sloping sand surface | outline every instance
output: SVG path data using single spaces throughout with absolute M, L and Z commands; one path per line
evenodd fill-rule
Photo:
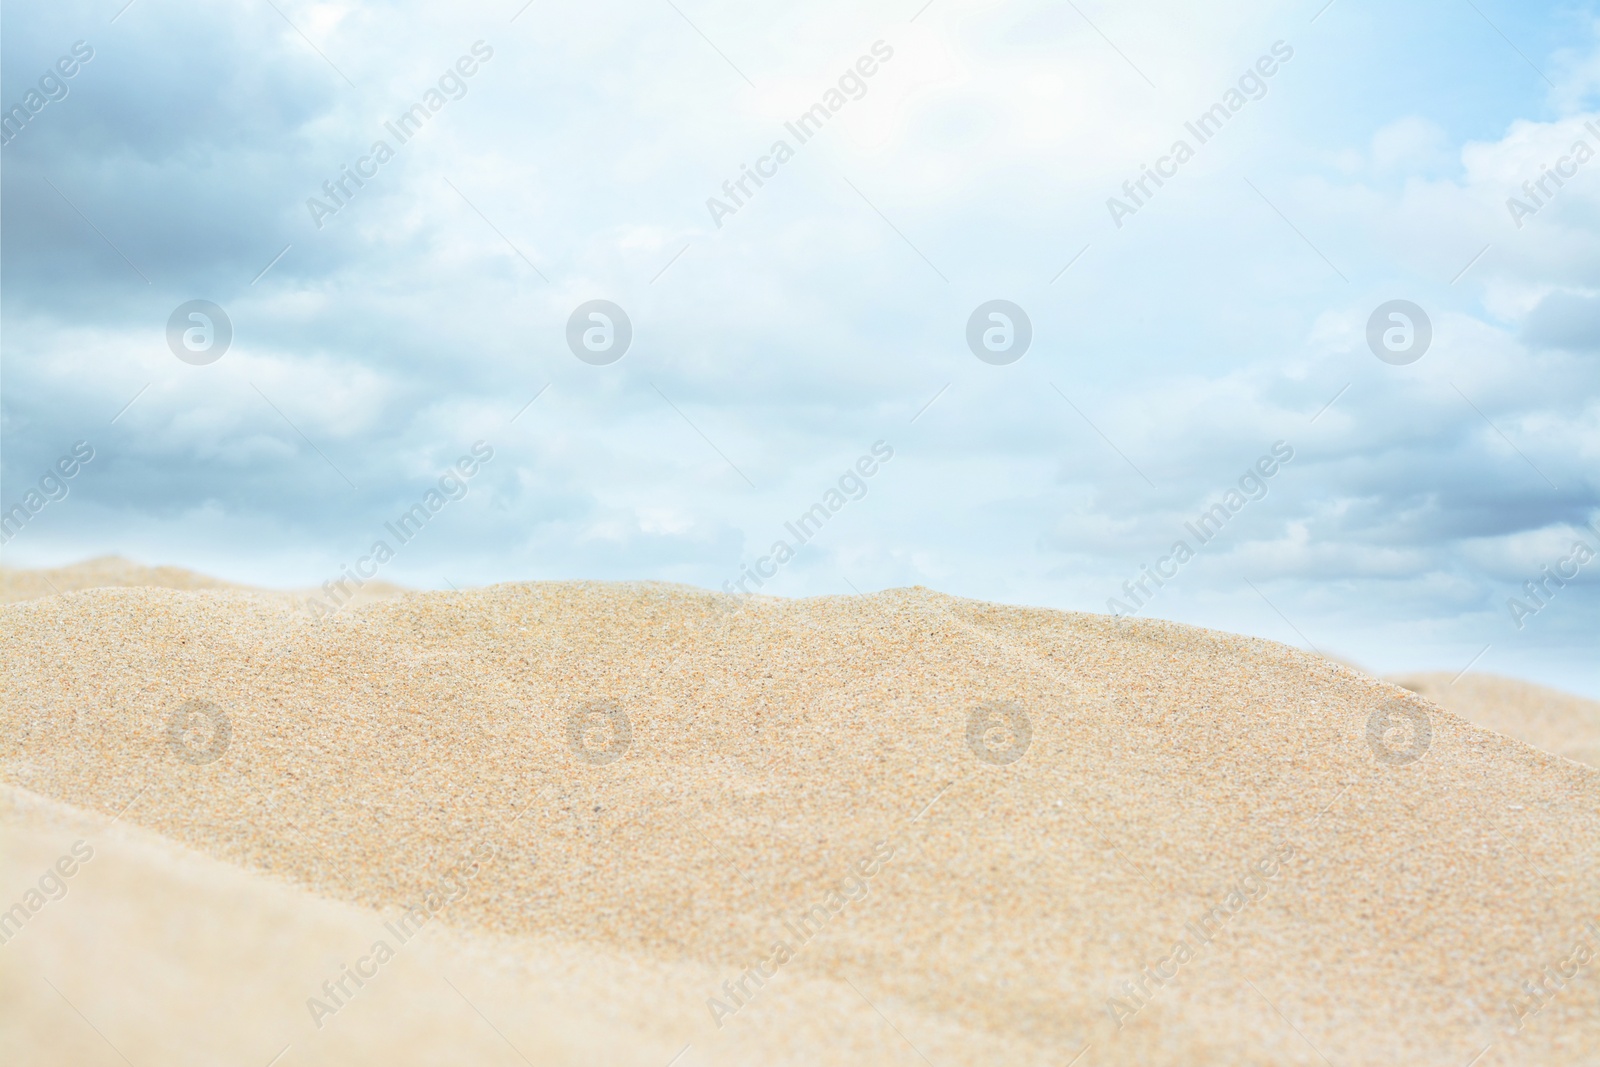
M 991 606 L 913 588 L 864 597 L 746 603 L 676 586 L 576 583 L 501 586 L 463 594 L 412 594 L 316 623 L 275 599 L 231 591 L 93 590 L 0 608 L 0 777 L 44 797 L 153 832 L 263 877 L 227 873 L 238 895 L 308 889 L 324 900 L 288 904 L 315 942 L 313 907 L 340 907 L 338 923 L 417 905 L 422 939 L 441 937 L 442 969 L 510 1038 L 540 1048 L 532 1063 L 644 1062 L 691 1064 L 775 1062 L 1186 1064 L 1505 1063 L 1591 1064 L 1600 1059 L 1600 978 L 1573 948 L 1599 945 L 1600 773 L 1471 725 L 1416 695 L 1282 645 L 1158 622 Z M 361 1012 L 448 1032 L 464 1017 L 456 993 L 422 981 L 385 1016 L 364 988 L 315 1029 L 306 1000 L 360 950 L 361 936 L 295 983 L 283 1043 L 358 1040 Z M 577 976 L 553 1023 L 519 1014 L 517 988 L 566 966 Z M 362 1062 L 439 1062 L 404 1039 L 360 1055 Z M 151 961 L 179 991 L 188 954 Z M 414 957 L 400 944 L 369 992 Z M 169 924 L 193 910 L 183 894 L 165 905 Z M 70 895 L 32 920 L 56 921 L 74 904 Z M 215 1026 L 227 1028 L 234 1005 L 216 1004 Z M 478 952 L 504 968 L 456 963 Z M 1577 970 L 1558 987 L 1541 972 Z
M 315 589 L 277 591 L 232 583 L 183 568 L 167 566 L 150 567 L 116 556 L 104 556 L 57 568 L 31 569 L 0 567 L 0 603 L 12 603 L 96 588 L 125 588 L 140 587 L 185 590 L 229 589 L 242 591 L 251 590 L 265 596 L 283 598 L 296 607 L 302 607 L 308 594 L 325 599 L 327 594 Z M 395 597 L 406 591 L 403 587 L 379 580 L 369 580 L 358 589 L 347 586 L 344 606 L 355 607 Z
M 104 556 L 57 568 L 27 569 L 0 567 L 0 603 L 12 603 L 92 588 L 115 587 L 152 587 L 187 590 L 246 588 L 185 569 L 167 566 L 147 567 L 117 556 Z
M 400 908 L 375 911 L 327 899 L 194 852 L 157 835 L 51 801 L 13 786 L 0 786 L 0 879 L 7 887 L 31 885 L 75 845 L 93 857 L 65 882 L 66 894 L 48 904 L 0 949 L 0 1061 L 9 1064 L 93 1065 L 131 1062 L 175 1065 L 264 1064 L 281 1052 L 281 1064 L 425 1063 L 436 1064 L 596 1063 L 659 1067 L 684 1047 L 670 1041 L 698 1027 L 704 1006 L 684 994 L 723 980 L 713 967 L 672 965 L 551 939 L 484 936 L 430 922 L 402 945 L 385 925 L 405 922 Z M 732 1037 L 744 1062 L 807 1062 L 783 1050 L 820 1046 L 867 1062 L 912 1063 L 912 1053 L 883 1048 L 883 1021 L 841 984 L 797 980 L 787 989 L 784 1014 Z M 304 1002 L 382 939 L 393 944 L 397 954 L 336 1013 L 313 1024 Z M 1006 1043 L 987 1043 L 1003 1061 Z
M 1447 673 L 1421 673 L 1389 677 L 1390 681 L 1414 691 L 1471 722 L 1595 768 L 1600 768 L 1600 702 L 1526 682 L 1487 674 L 1467 674 L 1452 682 L 1455 676 Z

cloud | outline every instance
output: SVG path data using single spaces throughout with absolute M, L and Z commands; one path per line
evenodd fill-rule
M 520 14 L 494 5 L 250 4 L 190 12 L 138 4 L 118 18 L 82 3 L 8 17 L 3 98 L 12 101 L 74 40 L 92 41 L 96 57 L 4 153 L 4 502 L 72 440 L 93 439 L 104 461 L 6 551 L 18 563 L 117 550 L 279 584 L 320 583 L 474 439 L 497 451 L 472 493 L 394 562 L 394 579 L 432 585 L 541 577 L 659 577 L 717 587 L 876 439 L 898 450 L 871 493 L 786 566 L 771 591 L 799 595 L 920 582 L 971 595 L 1095 610 L 1277 440 L 1297 457 L 1157 604 L 1174 618 L 1300 640 L 1282 621 L 1357 655 L 1448 659 L 1480 649 L 1509 583 L 1600 510 L 1599 160 L 1517 226 L 1505 203 L 1570 149 L 1592 111 L 1593 43 L 1547 58 L 1562 90 L 1554 94 L 1491 34 L 1399 59 L 1339 7 L 1310 24 L 1254 2 L 1218 13 L 1170 3 L 1149 19 L 1108 8 L 939 1 L 915 20 L 839 3 L 782 12 L 706 3 L 689 14 L 604 1 Z M 1120 229 L 1105 205 L 1280 40 L 1295 57 Z M 635 326 L 632 348 L 610 368 L 581 364 L 564 347 L 566 317 L 595 297 L 621 303 Z M 1009 368 L 979 363 L 963 341 L 971 309 L 1000 296 L 1028 309 L 1034 348 Z M 1398 296 L 1424 305 L 1435 329 L 1430 353 L 1406 368 L 1380 363 L 1365 346 L 1368 315 Z M 235 327 L 228 355 L 206 368 L 179 363 L 165 347 L 167 316 L 194 297 L 219 302 Z M 881 40 L 894 54 L 804 145 L 787 128 Z M 481 41 L 494 54 L 403 145 L 387 128 Z M 783 138 L 796 142 L 790 159 L 718 226 L 705 203 Z M 1540 619 L 1530 658 L 1573 647 L 1595 594 L 1588 586 Z M 383 139 L 395 153 L 317 228 L 306 205 Z
M 1545 295 L 1524 320 L 1522 336 L 1529 345 L 1542 348 L 1557 348 L 1578 351 L 1600 351 L 1600 294 L 1554 291 Z

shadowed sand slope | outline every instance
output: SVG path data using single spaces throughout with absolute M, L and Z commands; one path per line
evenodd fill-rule
M 542 974 L 559 956 L 608 995 L 572 1004 L 556 1062 L 591 1062 L 625 1031 L 643 1063 L 691 1045 L 680 1063 L 873 1062 L 1107 1064 L 1467 1063 L 1594 1063 L 1600 1056 L 1600 983 L 1590 969 L 1537 1002 L 1522 987 L 1599 938 L 1600 774 L 1469 724 L 1415 694 L 1281 645 L 1165 623 L 993 606 L 913 589 L 856 598 L 746 602 L 668 585 L 508 585 L 461 594 L 413 594 L 317 623 L 277 601 L 235 591 L 95 590 L 0 608 L 0 777 L 41 796 L 137 827 L 367 915 L 409 907 L 462 944 Z M 417 994 L 417 1014 L 458 1011 L 448 989 Z M 298 1015 L 306 1043 L 342 1026 L 361 1001 L 316 1028 Z M 610 978 L 620 959 L 649 977 L 633 986 Z M 372 1062 L 431 1062 L 403 1047 Z
M 1600 702 L 1518 680 L 1486 674 L 1467 674 L 1452 683 L 1453 676 L 1445 672 L 1393 676 L 1388 680 L 1412 690 L 1472 722 L 1548 751 L 1600 769 Z

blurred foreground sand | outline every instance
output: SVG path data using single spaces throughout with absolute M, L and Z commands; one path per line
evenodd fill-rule
M 708 966 L 671 965 L 557 940 L 487 936 L 430 923 L 402 946 L 384 924 L 402 921 L 400 908 L 379 912 L 322 897 L 186 849 L 163 837 L 0 784 L 0 881 L 8 890 L 30 885 L 78 840 L 89 844 L 94 857 L 66 882 L 68 888 L 0 949 L 0 1062 L 16 1065 L 138 1064 L 264 1064 L 287 1048 L 279 1064 L 439 1064 L 592 1063 L 662 1067 L 686 1042 L 670 1045 L 676 1034 L 694 1034 L 705 1008 L 691 995 L 725 977 Z M 808 1062 L 783 1048 L 825 1047 L 872 1062 L 883 1050 L 882 1022 L 839 983 L 795 982 L 777 1024 L 741 1034 L 743 1062 Z M 380 939 L 394 943 L 397 955 L 337 1013 L 314 1027 L 304 1002 Z
M 0 949 L 0 1059 L 20 1063 L 262 1063 L 394 1063 L 668 1064 L 809 1063 L 1172 1065 L 1441 1063 L 1591 1065 L 1600 1061 L 1600 976 L 1593 961 L 1538 1003 L 1522 987 L 1563 966 L 1600 912 L 1600 772 L 1477 727 L 1411 692 L 1288 647 L 1174 624 L 988 605 L 913 588 L 860 597 L 748 602 L 661 584 L 542 583 L 401 596 L 315 623 L 283 598 L 230 589 L 98 589 L 0 607 L 1 908 L 11 907 L 81 837 L 97 854 Z M 307 1001 L 383 939 L 396 955 L 318 1027 Z M 227 720 L 226 744 L 200 717 L 170 735 L 173 712 L 198 700 Z M 389 927 L 409 904 L 440 912 L 404 945 Z M 754 965 L 776 976 L 728 991 Z

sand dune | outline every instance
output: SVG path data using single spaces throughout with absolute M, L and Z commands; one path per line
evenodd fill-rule
M 12 603 L 94 588 L 117 587 L 150 587 L 189 590 L 209 589 L 246 588 L 179 567 L 148 567 L 117 556 L 104 556 L 57 568 L 27 569 L 0 567 L 0 603 Z
M 1521 740 L 1535 747 L 1600 769 L 1600 702 L 1526 682 L 1487 674 L 1465 674 L 1458 679 L 1449 673 L 1424 673 L 1392 676 L 1387 680 L 1416 692 L 1473 723 Z
M 183 879 L 217 880 L 217 915 L 280 907 L 289 944 L 322 945 L 317 967 L 292 951 L 213 1012 L 216 1050 L 238 1014 L 263 1063 L 285 1042 L 308 1058 L 361 1048 L 363 1062 L 439 1062 L 423 1034 L 473 1033 L 488 1062 L 521 1062 L 488 1036 L 486 1015 L 536 1063 L 619 1062 L 699 1064 L 789 1062 L 1176 1064 L 1420 1063 L 1591 1064 L 1600 1058 L 1600 986 L 1591 961 L 1558 989 L 1543 968 L 1566 969 L 1580 938 L 1600 950 L 1600 774 L 1468 723 L 1417 695 L 1281 645 L 1170 624 L 987 605 L 914 589 L 857 598 L 735 601 L 678 586 L 574 583 L 501 586 L 462 594 L 412 594 L 315 623 L 280 600 L 229 590 L 101 589 L 0 608 L 0 777 L 34 794 L 167 839 L 129 845 L 134 920 L 179 932 L 207 922 Z M 365 991 L 313 1026 L 317 989 L 405 907 L 440 955 L 382 1001 Z M 210 998 L 207 969 L 115 925 L 98 935 L 163 973 L 149 1000 Z M 43 960 L 0 951 L 13 990 L 46 961 L 67 969 L 110 1009 L 115 992 L 86 964 L 88 932 L 61 937 Z M 200 1039 L 136 1022 L 123 1022 L 135 1062 L 200 1062 Z M 8 1042 L 32 1049 L 43 1016 L 7 1011 Z M 72 895 L 38 915 L 23 937 L 71 926 Z M 398 947 L 372 988 L 423 958 Z M 24 876 L 71 833 L 29 848 Z M 150 857 L 175 842 L 199 853 L 181 861 Z M 446 973 L 478 1009 L 423 974 Z M 226 956 L 261 955 L 242 934 Z
M 0 567 L 0 603 L 13 603 L 89 589 L 138 587 L 189 590 L 225 589 L 252 590 L 263 595 L 282 598 L 299 608 L 309 594 L 325 595 L 316 589 L 270 590 L 224 581 L 185 568 L 166 566 L 149 567 L 117 556 L 105 556 L 57 568 L 29 569 Z M 350 589 L 344 600 L 345 606 L 355 607 L 391 598 L 406 591 L 403 587 L 379 580 L 369 580 L 358 589 Z

